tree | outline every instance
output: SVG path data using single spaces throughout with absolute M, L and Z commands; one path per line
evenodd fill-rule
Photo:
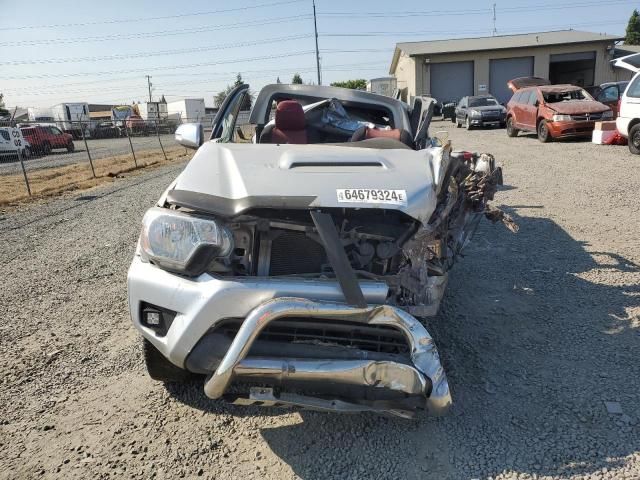
M 277 84 L 281 84 L 282 83 L 278 75 L 276 82 Z
M 625 44 L 630 45 L 640 45 L 640 14 L 635 8 L 629 20 L 628 25 L 626 31 Z
M 214 107 L 220 108 L 226 98 L 231 92 L 235 88 L 239 86 L 245 84 L 240 73 L 238 73 L 235 80 L 233 85 L 227 85 L 225 89 L 219 92 L 214 97 Z M 241 108 L 241 110 L 248 110 L 251 108 L 254 96 L 250 91 L 248 91 L 244 98 Z
M 10 112 L 5 108 L 5 104 L 3 99 L 3 95 L 4 94 L 0 93 L 0 117 L 6 117 L 10 116 Z
M 303 84 L 303 81 L 301 77 L 298 73 L 295 73 L 292 79 L 292 84 Z
M 353 79 L 355 80 L 350 80 L 331 83 L 331 86 L 351 89 L 360 90 L 366 90 L 367 85 L 367 81 L 364 79 Z

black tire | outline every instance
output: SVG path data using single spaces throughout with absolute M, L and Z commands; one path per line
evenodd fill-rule
M 146 368 L 149 375 L 152 379 L 166 383 L 185 382 L 190 380 L 194 377 L 191 373 L 174 365 L 168 360 L 147 340 L 143 338 L 143 351 Z
M 47 142 L 45 142 L 42 146 L 42 151 L 43 155 L 49 155 L 51 152 L 51 145 Z
M 552 139 L 552 137 L 550 133 L 546 124 L 546 120 L 540 120 L 537 127 L 537 132 L 539 141 L 543 143 L 549 143 Z
M 467 116 L 465 120 L 465 127 L 467 130 L 471 130 L 473 128 L 470 121 L 469 117 Z
M 75 151 L 75 146 L 72 140 L 67 144 L 66 148 L 69 153 L 70 151 L 70 153 Z
M 518 135 L 519 131 L 514 125 L 513 119 L 514 118 L 510 117 L 507 119 L 506 126 L 506 130 L 508 137 L 515 137 Z
M 462 124 L 457 118 L 457 116 L 455 122 L 456 123 L 456 127 L 459 128 L 463 127 L 462 126 Z
M 629 131 L 628 142 L 628 146 L 631 153 L 636 155 L 640 154 L 640 124 L 635 124 Z

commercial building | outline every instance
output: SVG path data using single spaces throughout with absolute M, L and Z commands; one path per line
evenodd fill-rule
M 516 35 L 504 35 L 488 37 L 397 43 L 389 72 L 397 78 L 398 86 L 408 98 L 418 95 L 430 95 L 443 102 L 456 101 L 464 96 L 492 93 L 501 102 L 507 102 L 511 95 L 506 85 L 508 80 L 523 76 L 535 76 L 549 79 L 553 83 L 568 83 L 583 86 L 597 85 L 604 82 L 627 79 L 629 74 L 613 67 L 610 62 L 615 56 L 616 43 L 623 39 L 618 36 L 572 30 L 564 30 Z

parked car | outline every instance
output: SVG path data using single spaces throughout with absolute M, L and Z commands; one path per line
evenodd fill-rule
M 462 98 L 458 103 L 455 109 L 455 122 L 458 128 L 465 126 L 468 130 L 474 127 L 495 126 L 505 127 L 506 110 L 492 95 L 480 95 L 478 96 L 467 96 Z
M 445 104 L 444 104 L 442 108 L 442 119 L 445 120 L 450 119 L 454 124 L 455 122 L 455 109 L 457 105 L 457 102 L 449 102 Z
M 236 123 L 249 86 L 241 84 L 229 93 L 216 117 L 208 143 L 200 123 L 182 124 L 175 134 L 178 143 L 198 151 L 155 206 L 145 213 L 139 244 L 128 274 L 129 306 L 133 324 L 143 337 L 146 367 L 152 379 L 179 382 L 194 373 L 207 375 L 203 390 L 210 399 L 226 398 L 237 404 L 300 406 L 328 411 L 376 411 L 406 417 L 423 408 L 437 415 L 446 412 L 451 402 L 448 384 L 433 341 L 420 318 L 436 315 L 451 267 L 483 214 L 493 215 L 497 210 L 487 205 L 501 180 L 501 172 L 491 155 L 451 152 L 428 135 L 433 103 L 416 100 L 410 106 L 393 98 L 335 87 L 274 84 L 262 88 L 253 105 L 249 120 L 256 132 L 251 143 L 236 143 Z
M 112 121 L 104 121 L 96 124 L 92 132 L 92 138 L 100 139 L 101 138 L 115 138 L 120 136 L 120 131 Z
M 588 87 L 585 88 L 594 99 L 608 106 L 612 110 L 614 118 L 617 118 L 619 111 L 619 104 L 623 93 L 630 81 L 620 81 L 618 82 L 607 82 L 598 86 Z
M 542 142 L 548 142 L 554 139 L 569 137 L 591 137 L 596 121 L 605 120 L 610 120 L 614 117 L 611 109 L 605 105 L 594 100 L 583 88 L 571 85 L 540 85 L 518 89 L 507 105 L 507 136 L 516 137 L 519 131 L 528 131 L 537 133 L 538 139 Z
M 32 153 L 32 147 L 29 141 L 23 137 L 22 133 L 18 127 L 0 127 L 0 159 L 18 159 L 18 150 L 24 159 L 30 158 Z
M 625 90 L 620 101 L 619 111 L 619 115 L 616 121 L 617 130 L 620 134 L 628 139 L 629 150 L 634 154 L 640 154 L 640 54 L 633 54 L 617 59 L 614 64 L 617 67 L 626 69 L 636 73 Z
M 47 155 L 54 149 L 65 149 L 69 152 L 73 152 L 75 148 L 72 135 L 61 131 L 57 126 L 29 126 L 21 129 L 24 136 L 30 143 L 35 153 Z

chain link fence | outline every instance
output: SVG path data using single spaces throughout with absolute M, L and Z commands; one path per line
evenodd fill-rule
M 104 121 L 100 122 L 6 122 L 0 123 L 0 205 L 31 196 L 90 186 L 101 178 L 110 177 L 153 164 L 170 162 L 189 157 L 189 152 L 175 141 L 174 132 L 179 124 L 196 122 L 204 124 L 205 132 L 210 132 L 210 122 L 205 123 L 202 119 L 181 119 L 177 121 L 143 120 L 138 118 L 117 122 Z

